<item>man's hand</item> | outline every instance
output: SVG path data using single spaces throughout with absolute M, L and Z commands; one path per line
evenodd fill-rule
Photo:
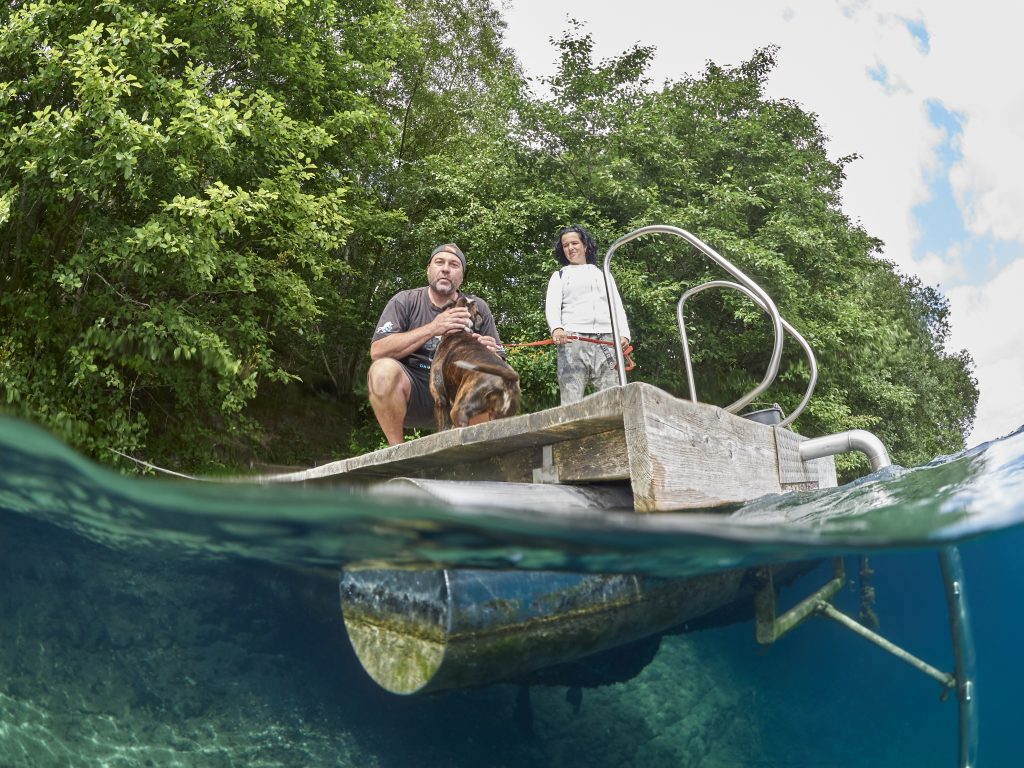
M 470 313 L 468 309 L 464 307 L 452 306 L 440 313 L 430 324 L 435 336 L 441 336 L 460 331 L 472 331 L 472 326 Z
M 557 328 L 552 331 L 552 338 L 553 342 L 557 345 L 561 345 L 566 343 L 567 339 L 567 334 L 563 328 Z

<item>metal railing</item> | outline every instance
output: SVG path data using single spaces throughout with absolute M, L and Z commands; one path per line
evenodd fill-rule
M 834 620 L 939 681 L 945 689 L 955 690 L 959 709 L 959 768 L 976 768 L 978 752 L 978 719 L 976 689 L 976 657 L 965 588 L 965 577 L 959 550 L 954 545 L 939 549 L 938 555 L 946 597 L 955 668 L 952 674 L 944 673 L 920 660 L 834 608 L 829 602 L 835 592 L 827 593 L 825 587 L 780 618 L 774 615 L 774 595 L 766 592 L 774 589 L 769 582 L 758 597 L 758 642 L 773 642 L 814 612 Z M 855 451 L 861 452 L 868 458 L 873 472 L 892 466 L 887 450 L 879 438 L 866 430 L 851 430 L 846 432 L 805 440 L 800 444 L 799 455 L 803 461 Z M 802 609 L 812 602 L 814 611 Z
M 697 397 L 688 342 L 683 317 L 683 306 L 689 297 L 712 287 L 729 288 L 743 292 L 760 308 L 769 315 L 774 335 L 773 349 L 765 375 L 759 384 L 735 402 L 723 409 L 733 414 L 750 403 L 773 383 L 778 373 L 783 344 L 783 330 L 789 332 L 805 351 L 810 364 L 810 382 L 803 398 L 797 408 L 779 425 L 787 426 L 803 411 L 810 399 L 817 381 L 817 366 L 813 352 L 803 336 L 781 317 L 773 300 L 759 285 L 731 262 L 693 234 L 677 227 L 666 225 L 651 225 L 639 228 L 618 239 L 609 248 L 602 263 L 608 297 L 613 296 L 610 265 L 615 251 L 623 245 L 645 235 L 654 234 L 671 234 L 683 239 L 734 277 L 738 282 L 712 281 L 685 291 L 677 306 L 677 315 L 691 400 L 697 403 Z M 620 346 L 615 344 L 619 382 L 621 386 L 627 384 L 624 354 Z M 621 335 L 616 313 L 611 312 L 612 339 L 620 339 Z
M 771 314 L 771 309 L 763 304 L 759 296 L 740 284 L 716 280 L 699 285 L 684 292 L 677 305 L 677 321 L 684 353 L 684 361 L 692 402 L 698 402 L 684 317 L 684 305 L 689 298 L 711 288 L 729 288 L 744 293 L 760 308 Z M 809 384 L 801 401 L 788 417 L 779 422 L 778 426 L 786 427 L 802 413 L 809 401 L 816 385 L 818 373 L 816 360 L 813 351 L 807 341 L 793 326 L 780 316 L 781 325 L 798 343 L 804 351 L 810 366 Z M 773 383 L 766 378 L 748 393 L 732 404 L 723 409 L 733 414 L 752 401 Z

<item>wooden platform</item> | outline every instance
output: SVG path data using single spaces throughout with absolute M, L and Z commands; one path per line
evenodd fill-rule
M 651 385 L 637 382 L 595 393 L 580 402 L 520 416 L 434 434 L 381 450 L 301 471 L 260 477 L 262 483 L 372 482 L 397 477 L 436 479 L 589 484 L 615 482 L 631 485 L 636 512 L 651 512 L 710 507 L 749 500 L 767 494 L 837 485 L 833 458 L 801 462 L 797 447 L 804 438 L 792 432 L 734 416 L 717 407 L 678 399 Z

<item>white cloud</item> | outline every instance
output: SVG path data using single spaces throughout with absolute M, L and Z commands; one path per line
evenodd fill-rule
M 993 236 L 1000 239 L 1024 241 L 1024 175 L 1024 134 L 1019 123 L 1011 125 L 1002 121 L 1024 120 L 1024 116 L 1015 118 L 1007 114 L 987 114 L 973 113 L 966 122 L 960 144 L 963 159 L 950 170 L 950 180 L 970 231 L 976 234 Z M 994 147 L 1006 151 L 993 151 Z
M 1019 171 L 1024 165 L 1024 91 L 1015 75 L 1020 68 L 1019 30 L 1024 19 L 1024 7 L 987 2 L 940 4 L 926 16 L 932 33 L 934 63 L 922 79 L 925 86 L 949 108 L 964 115 L 964 128 L 959 144 L 963 159 L 951 170 L 951 179 L 969 228 L 973 233 L 1024 242 L 1024 219 L 1019 214 L 1024 204 L 1024 175 Z
M 854 153 L 862 156 L 849 167 L 843 195 L 849 215 L 887 243 L 886 257 L 908 269 L 916 232 L 910 209 L 929 198 L 924 172 L 934 161 L 934 152 L 944 134 L 929 123 L 923 97 L 915 91 L 915 80 L 926 56 L 900 16 L 916 19 L 920 13 L 912 3 L 880 13 L 868 2 L 847 3 L 842 7 L 817 0 L 794 0 L 785 4 L 730 0 L 669 9 L 659 0 L 631 0 L 629 14 L 623 14 L 621 2 L 597 1 L 583 5 L 565 0 L 513 0 L 509 13 L 508 39 L 532 74 L 552 74 L 556 54 L 548 39 L 559 36 L 569 16 L 578 18 L 595 39 L 597 59 L 614 56 L 635 43 L 654 45 L 658 51 L 650 74 L 656 83 L 700 73 L 708 60 L 724 65 L 736 65 L 749 58 L 755 49 L 778 44 L 779 62 L 766 85 L 770 96 L 795 100 L 818 117 L 835 158 Z M 872 79 L 872 71 L 885 71 L 885 83 Z
M 962 247 L 958 244 L 953 244 L 943 256 L 932 251 L 925 253 L 923 257 L 912 262 L 911 272 L 917 275 L 925 285 L 938 286 L 961 284 L 967 275 L 967 271 L 962 261 Z
M 1001 76 L 1019 71 L 1019 30 L 1024 24 L 1024 7 L 991 0 L 937 0 L 922 7 L 918 0 L 835 2 L 801 0 L 779 3 L 736 0 L 668 7 L 660 0 L 631 0 L 629 13 L 623 13 L 620 0 L 598 0 L 585 4 L 563 0 L 511 0 L 506 16 L 509 21 L 508 40 L 519 53 L 528 70 L 538 75 L 553 73 L 556 54 L 548 39 L 557 38 L 571 16 L 580 19 L 595 39 L 598 58 L 610 57 L 637 43 L 655 45 L 657 52 L 651 75 L 658 82 L 700 72 L 708 59 L 724 65 L 741 63 L 758 47 L 780 45 L 779 65 L 767 83 L 770 95 L 794 99 L 819 116 L 835 157 L 855 152 L 864 157 L 851 167 L 846 191 L 847 211 L 888 244 L 886 257 L 907 265 L 916 236 L 910 209 L 929 197 L 924 172 L 933 165 L 943 133 L 929 122 L 925 104 L 933 100 L 964 117 L 964 132 L 957 142 L 963 156 L 951 176 L 972 233 L 1024 240 L 1024 172 L 1024 90 L 1015 79 Z M 872 72 L 885 74 L 883 82 L 872 79 Z
M 948 292 L 951 308 L 952 331 L 949 346 L 951 350 L 967 348 L 975 359 L 977 376 L 981 394 L 974 428 L 969 441 L 972 445 L 1007 434 L 1024 423 L 1024 327 L 1020 306 L 1024 284 L 1024 260 L 1018 260 L 1003 270 L 987 285 L 958 287 Z

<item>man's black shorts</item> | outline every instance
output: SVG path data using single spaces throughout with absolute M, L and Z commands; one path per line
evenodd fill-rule
M 411 392 L 404 423 L 408 427 L 435 428 L 434 409 L 434 402 L 429 387 L 429 369 L 410 368 L 402 363 L 402 369 L 410 380 Z

